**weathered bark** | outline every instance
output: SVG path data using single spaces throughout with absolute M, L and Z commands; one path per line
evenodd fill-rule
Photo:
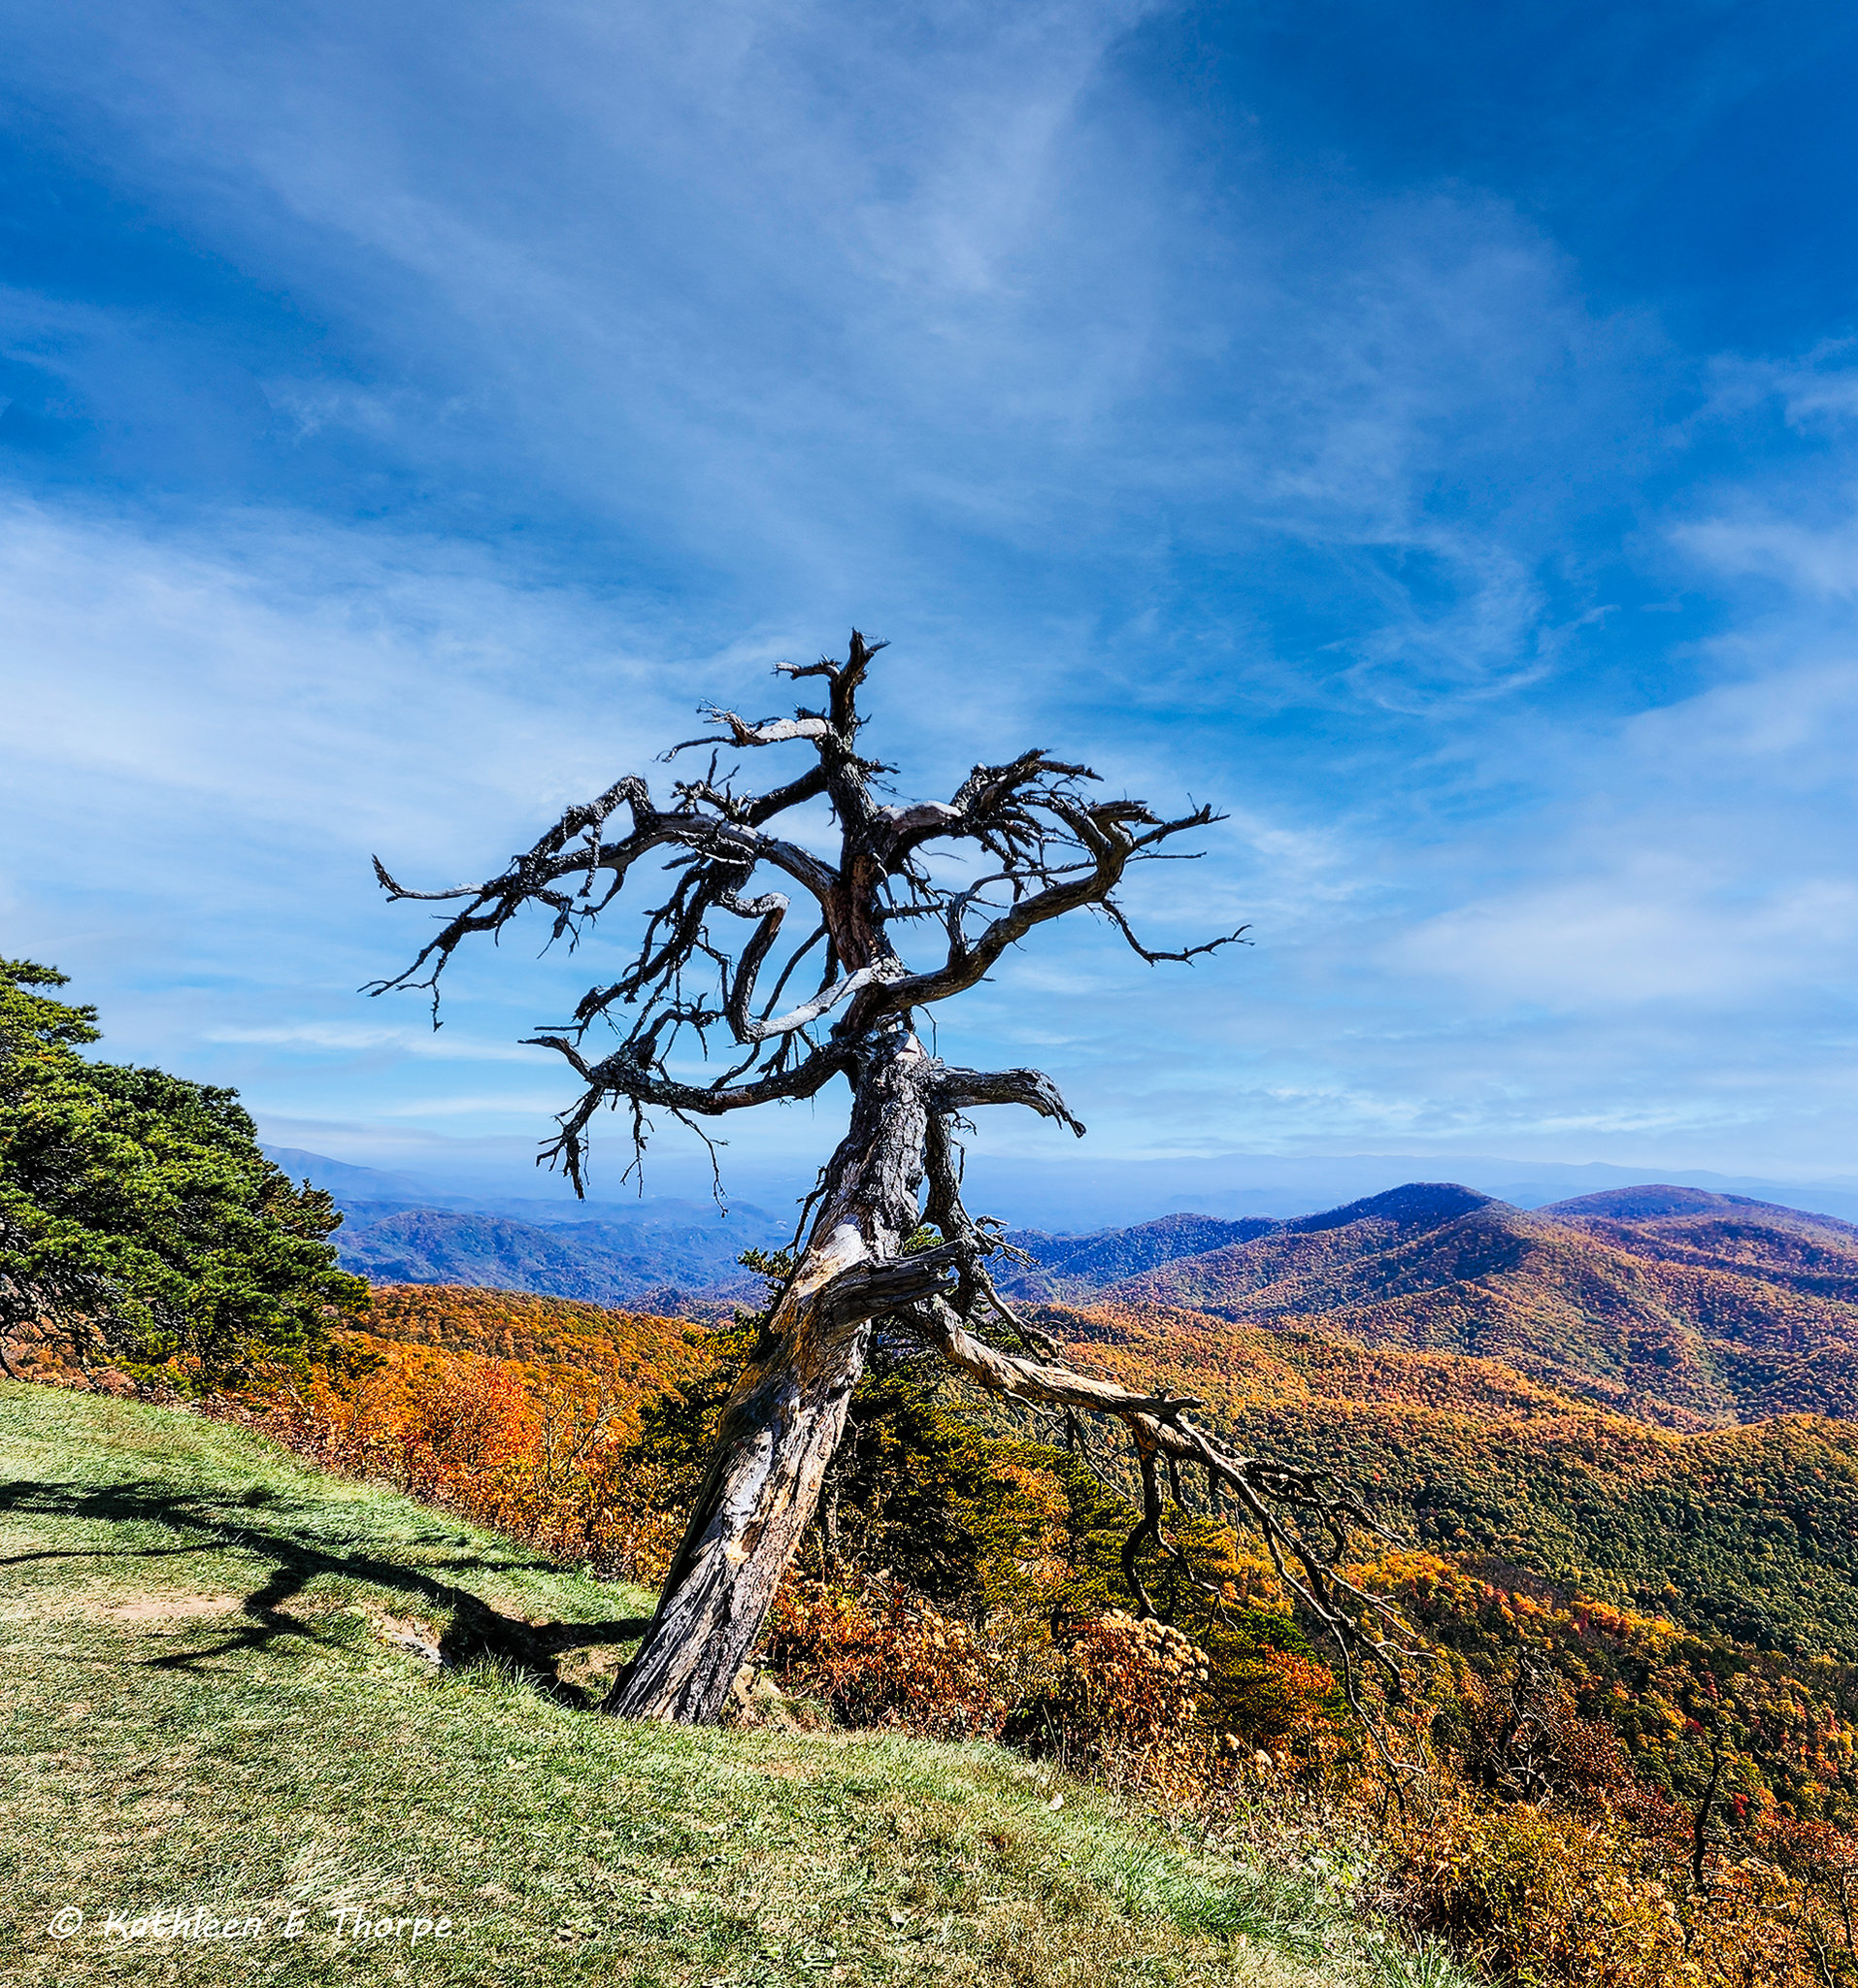
M 933 1064 L 911 1030 L 891 1028 L 865 1046 L 850 1127 L 828 1166 L 823 1198 L 801 1260 L 721 1416 L 716 1445 L 645 1642 L 610 1696 L 608 1709 L 627 1715 L 704 1723 L 717 1715 L 760 1631 L 777 1585 L 815 1508 L 822 1479 L 844 1431 L 851 1394 L 863 1370 L 876 1294 L 845 1302 L 858 1267 L 894 1261 L 916 1225 Z

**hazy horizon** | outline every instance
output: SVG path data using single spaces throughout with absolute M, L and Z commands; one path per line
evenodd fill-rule
M 1432 1155 L 1362 1154 L 1297 1159 L 1229 1154 L 1214 1162 L 1062 1163 L 1043 1168 L 976 1159 L 967 1170 L 975 1206 L 1022 1228 L 1070 1233 L 1131 1226 L 1176 1213 L 1294 1216 L 1320 1211 L 1418 1180 L 1452 1182 L 1526 1208 L 1618 1186 L 1664 1183 L 1743 1196 L 1846 1219 L 1858 1219 L 1858 1179 L 1793 1182 L 1691 1170 L 1670 1172 L 1607 1164 L 1556 1165 L 1464 1154 L 1443 1170 L 1427 1171 Z M 558 1176 L 492 1165 L 435 1172 L 377 1167 L 307 1149 L 269 1144 L 266 1149 L 288 1171 L 298 1164 L 317 1183 L 357 1201 L 379 1191 L 382 1199 L 466 1203 L 531 1220 L 614 1219 L 676 1207 L 697 1220 L 719 1213 L 707 1173 L 648 1170 L 644 1196 L 592 1184 L 587 1201 L 579 1205 Z M 782 1220 L 810 1184 L 796 1175 L 724 1173 L 724 1206 Z M 344 1181 L 350 1172 L 375 1177 Z

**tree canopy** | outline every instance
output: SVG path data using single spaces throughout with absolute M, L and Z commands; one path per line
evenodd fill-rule
M 0 960 L 0 1361 L 9 1336 L 40 1323 L 67 1334 L 83 1360 L 97 1352 L 214 1380 L 234 1376 L 259 1359 L 302 1358 L 319 1349 L 330 1312 L 358 1312 L 367 1303 L 366 1285 L 339 1269 L 328 1238 L 342 1220 L 327 1193 L 292 1181 L 262 1154 L 252 1121 L 231 1089 L 199 1084 L 158 1070 L 89 1061 L 78 1051 L 100 1039 L 95 1009 L 53 998 L 67 977 L 29 960 Z

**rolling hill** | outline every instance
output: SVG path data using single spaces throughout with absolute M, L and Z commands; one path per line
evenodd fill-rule
M 1625 1601 L 1748 1648 L 1849 1665 L 1858 1650 L 1858 1226 L 1747 1198 L 1656 1185 L 1591 1195 L 1527 1212 L 1452 1183 L 1417 1183 L 1318 1215 L 1291 1220 L 1087 1289 L 1089 1273 L 1118 1260 L 1076 1249 L 1055 1267 L 1069 1300 L 1033 1312 L 1080 1365 L 1147 1388 L 1165 1380 L 1204 1399 L 1210 1419 L 1244 1448 L 1330 1470 L 1358 1487 L 1395 1534 L 1496 1571 Z M 1196 1231 L 1179 1221 L 1151 1226 L 1185 1239 Z
M 1784 1415 L 1742 1426 L 1681 1432 L 1604 1409 L 1524 1375 L 1505 1360 L 1348 1341 L 1281 1320 L 1268 1325 L 1164 1308 L 1108 1304 L 1037 1308 L 1031 1314 L 1083 1368 L 1145 1388 L 1165 1382 L 1203 1400 L 1207 1421 L 1246 1451 L 1329 1471 L 1357 1489 L 1394 1536 L 1486 1566 L 1629 1603 L 1755 1648 L 1858 1662 L 1858 1426 L 1816 1416 Z
M 1011 1232 L 1006 1241 L 1034 1259 L 1030 1264 L 996 1277 L 1000 1289 L 1011 1296 L 1051 1301 L 1089 1295 L 1121 1278 L 1133 1276 L 1178 1259 L 1201 1255 L 1253 1240 L 1283 1226 L 1276 1217 L 1230 1220 L 1181 1212 L 1143 1224 L 1080 1236 L 1057 1236 L 1036 1231 Z
M 1762 1279 L 1805 1294 L 1858 1304 L 1858 1227 L 1840 1219 L 1735 1196 L 1709 1194 L 1693 1189 L 1660 1186 L 1582 1197 L 1550 1205 L 1538 1212 L 1576 1225 L 1617 1247 L 1668 1261 Z
M 685 1319 L 614 1309 L 543 1295 L 445 1285 L 409 1284 L 378 1286 L 361 1329 L 364 1337 L 535 1365 L 598 1368 L 644 1394 L 660 1390 L 702 1367 L 703 1353 L 689 1344 L 693 1328 Z
M 1527 1212 L 1452 1184 L 1415 1184 L 1104 1284 L 1093 1301 L 1117 1307 L 1160 1307 L 1391 1347 L 1499 1359 L 1523 1375 L 1601 1407 L 1681 1430 L 1719 1427 L 1783 1412 L 1858 1415 L 1858 1227 L 1765 1204 L 1674 1188 L 1603 1195 Z

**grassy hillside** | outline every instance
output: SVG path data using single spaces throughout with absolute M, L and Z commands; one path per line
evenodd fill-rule
M 8 1979 L 25 1984 L 197 1979 L 439 1983 L 902 1981 L 1248 1983 L 1260 1988 L 1456 1979 L 1439 1966 L 1406 1961 L 1347 1908 L 1345 1869 L 1295 1879 L 1246 1870 L 1122 1816 L 1106 1801 L 995 1748 L 750 1731 L 694 1733 L 610 1723 L 580 1707 L 618 1657 L 619 1624 L 645 1598 L 552 1569 L 512 1543 L 378 1489 L 315 1473 L 240 1429 L 109 1397 L 0 1383 L 9 1677 L 0 1830 Z M 232 1940 L 115 1935 L 109 1926 L 196 1911 L 263 1928 Z M 84 1913 L 83 1930 L 57 1940 L 47 1930 L 69 1907 Z M 528 1657 L 528 1682 L 496 1649 Z

